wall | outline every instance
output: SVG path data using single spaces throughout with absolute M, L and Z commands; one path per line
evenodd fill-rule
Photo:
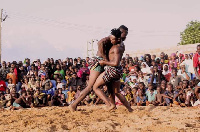
M 184 45 L 176 46 L 165 48 L 150 49 L 148 50 L 139 50 L 130 52 L 126 52 L 125 50 L 125 54 L 129 54 L 132 57 L 136 57 L 136 56 L 138 57 L 143 56 L 143 55 L 148 53 L 149 54 L 153 55 L 154 54 L 157 56 L 159 56 L 161 52 L 163 52 L 169 55 L 172 53 L 176 53 L 176 51 L 182 51 L 180 52 L 184 54 L 191 53 L 195 53 L 196 51 L 196 46 L 199 44 L 200 44 L 200 43 L 197 43 L 198 44 L 194 44 Z

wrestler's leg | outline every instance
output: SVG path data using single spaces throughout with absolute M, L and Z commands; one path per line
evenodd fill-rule
M 99 87 L 103 85 L 105 85 L 105 83 L 103 79 L 103 77 L 105 73 L 106 72 L 104 72 L 100 74 L 95 83 L 93 86 L 93 89 L 97 96 L 105 102 L 105 103 L 109 108 L 109 110 L 114 108 L 116 106 L 112 104 L 111 104 L 110 100 L 108 98 L 105 94 Z
M 77 106 L 87 95 L 92 89 L 92 87 L 94 84 L 96 80 L 100 74 L 100 72 L 99 71 L 91 70 L 90 72 L 88 86 L 84 89 L 82 90 L 79 96 L 69 107 L 71 111 L 75 111 L 77 107 Z
M 112 84 L 112 86 L 114 90 L 115 95 L 116 95 L 123 104 L 128 110 L 130 112 L 134 111 L 133 110 L 128 102 L 125 97 L 125 96 L 120 93 L 120 88 L 121 82 L 119 81 L 113 81 Z
M 115 104 L 115 95 L 114 88 L 112 86 L 112 82 L 110 82 L 106 84 L 108 92 L 110 96 L 110 100 L 112 104 Z

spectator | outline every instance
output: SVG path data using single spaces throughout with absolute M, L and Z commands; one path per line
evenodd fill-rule
M 7 74 L 7 81 L 10 77 L 12 79 L 12 83 L 16 85 L 17 79 L 17 75 L 15 73 L 13 68 L 11 68 L 10 71 L 11 72 Z
M 0 73 L 0 91 L 6 91 L 6 87 L 7 88 L 6 84 L 4 80 L 2 80 L 2 75 Z

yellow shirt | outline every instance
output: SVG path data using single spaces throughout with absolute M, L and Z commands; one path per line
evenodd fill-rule
M 73 91 L 74 92 L 68 91 L 67 93 L 68 95 L 68 99 L 67 97 L 66 102 L 70 103 L 70 102 L 74 100 L 75 92 Z

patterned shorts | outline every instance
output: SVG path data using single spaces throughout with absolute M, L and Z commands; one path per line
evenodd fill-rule
M 103 69 L 105 69 L 105 73 L 103 77 L 104 82 L 107 83 L 112 81 L 116 81 L 120 80 L 120 79 L 122 76 L 122 71 L 123 71 L 122 67 L 115 67 L 107 66 Z
M 99 60 L 100 60 L 104 59 L 100 57 L 95 57 L 97 58 L 92 59 L 90 65 L 90 70 L 98 71 L 99 72 L 103 72 L 104 70 L 104 69 L 101 65 L 100 67 Z

